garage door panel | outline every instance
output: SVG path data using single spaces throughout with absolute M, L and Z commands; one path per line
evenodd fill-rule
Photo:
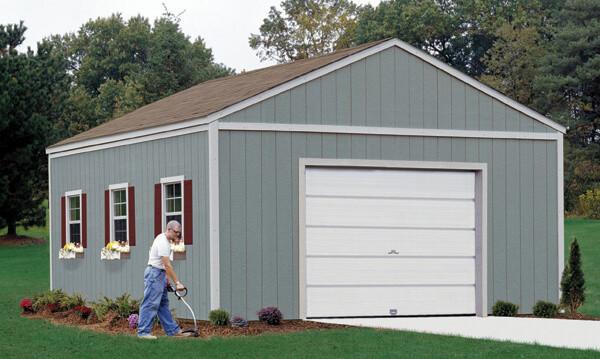
M 306 255 L 361 255 L 365 256 L 374 255 L 386 255 L 393 250 L 400 256 L 475 256 L 475 230 L 454 230 L 450 231 L 430 230 L 404 229 L 360 228 L 335 228 L 309 227 L 306 231 Z
M 330 288 L 317 287 L 307 288 L 307 317 L 314 317 L 375 316 L 383 316 L 390 315 L 390 309 L 397 309 L 397 315 L 426 315 L 434 313 L 441 315 L 464 314 L 475 314 L 475 286 L 467 287 L 394 287 Z
M 306 172 L 307 195 L 347 196 L 376 197 L 400 197 L 423 198 L 474 198 L 474 174 L 470 172 L 424 171 L 413 170 L 409 171 L 387 170 L 345 169 L 321 169 L 317 171 L 311 170 Z
M 475 258 L 420 258 L 389 257 L 362 258 L 350 257 L 333 258 L 329 257 L 307 257 L 307 286 L 316 285 L 400 285 L 417 284 L 422 285 L 475 284 Z
M 384 200 L 368 198 L 334 198 L 306 197 L 306 226 L 342 226 L 389 227 L 396 228 L 401 227 L 416 228 L 475 228 L 475 208 L 473 200 L 438 200 L 388 199 Z

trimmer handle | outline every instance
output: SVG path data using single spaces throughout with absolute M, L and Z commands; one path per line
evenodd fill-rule
M 188 291 L 187 292 L 187 288 L 184 287 L 183 291 L 182 292 L 184 293 L 180 293 L 173 285 L 168 282 L 167 283 L 167 291 L 170 292 L 174 292 L 177 297 L 182 298 L 186 296 Z

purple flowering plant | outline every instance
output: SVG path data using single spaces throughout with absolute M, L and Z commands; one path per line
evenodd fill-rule
M 138 314 L 132 314 L 127 318 L 128 324 L 129 322 L 129 327 L 136 329 L 138 326 L 139 322 L 139 318 Z
M 267 324 L 276 325 L 280 324 L 281 320 L 283 319 L 283 315 L 281 311 L 276 307 L 275 306 L 272 306 L 264 308 L 261 309 L 257 312 L 258 318 L 262 321 L 266 322 Z

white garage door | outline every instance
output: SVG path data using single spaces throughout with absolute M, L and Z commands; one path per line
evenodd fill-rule
M 466 171 L 447 171 L 392 169 L 362 169 L 306 167 L 306 195 L 306 317 L 357 317 L 366 316 L 475 314 L 475 173 Z

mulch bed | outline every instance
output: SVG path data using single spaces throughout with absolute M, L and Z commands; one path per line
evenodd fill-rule
M 556 319 L 577 320 L 587 320 L 596 321 L 600 320 L 600 317 L 596 316 L 593 316 L 581 313 L 575 312 L 577 313 L 560 313 L 556 316 L 552 318 L 547 318 L 550 319 Z M 529 318 L 541 318 L 531 314 L 517 314 L 516 317 Z
M 46 238 L 36 237 L 32 237 L 17 235 L 10 235 L 6 234 L 4 235 L 0 235 L 0 246 L 19 246 L 31 244 L 46 244 L 47 241 Z
M 251 336 L 266 333 L 284 333 L 311 330 L 323 330 L 349 328 L 353 326 L 322 323 L 299 320 L 284 320 L 278 325 L 271 325 L 258 321 L 248 321 L 249 326 L 245 328 L 221 327 L 213 326 L 207 321 L 197 321 L 199 337 L 200 338 L 243 336 Z M 22 316 L 28 318 L 38 318 L 48 320 L 55 324 L 75 326 L 84 329 L 113 334 L 137 335 L 137 329 L 130 328 L 127 321 L 119 317 L 118 313 L 110 312 L 105 315 L 103 321 L 99 321 L 95 314 L 90 315 L 89 320 L 81 319 L 77 313 L 73 311 L 57 312 L 53 313 L 45 309 L 36 313 L 30 312 L 23 312 Z M 183 330 L 194 329 L 193 320 L 178 319 L 178 321 Z M 160 325 L 153 325 L 151 333 L 157 336 L 166 336 Z

